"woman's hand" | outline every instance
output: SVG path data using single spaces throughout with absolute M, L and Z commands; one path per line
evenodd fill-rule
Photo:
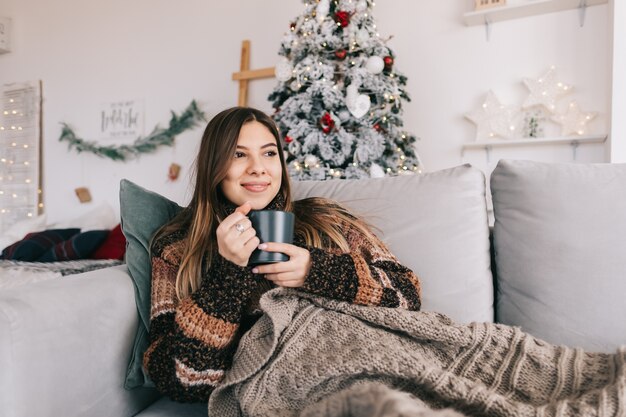
M 216 231 L 219 254 L 224 258 L 233 263 L 240 266 L 247 266 L 249 257 L 259 244 L 260 240 L 256 235 L 256 231 L 251 226 L 251 222 L 246 216 L 251 209 L 251 204 L 247 202 L 235 210 L 235 212 L 227 217 L 221 222 Z
M 251 271 L 260 274 L 265 274 L 266 279 L 273 281 L 277 285 L 283 287 L 301 287 L 304 283 L 311 267 L 311 257 L 308 250 L 291 244 L 272 242 L 267 242 L 258 246 L 259 249 L 271 252 L 281 252 L 290 257 L 289 261 L 257 266 Z

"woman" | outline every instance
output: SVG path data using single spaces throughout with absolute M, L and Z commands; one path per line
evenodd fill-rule
M 268 116 L 256 109 L 237 107 L 222 111 L 210 121 L 203 135 L 196 163 L 196 182 L 192 202 L 177 217 L 158 232 L 152 243 L 152 299 L 150 345 L 144 356 L 144 364 L 157 389 L 177 401 L 205 401 L 229 368 L 240 337 L 259 318 L 258 300 L 263 293 L 278 286 L 296 288 L 309 293 L 354 304 L 404 308 L 417 311 L 421 306 L 419 281 L 413 272 L 400 263 L 362 221 L 337 204 L 326 199 L 312 198 L 292 203 L 288 177 L 277 128 Z M 261 244 L 246 215 L 252 210 L 270 209 L 294 212 L 296 219 L 294 245 L 269 242 Z M 288 254 L 290 261 L 248 268 L 248 259 L 256 248 Z

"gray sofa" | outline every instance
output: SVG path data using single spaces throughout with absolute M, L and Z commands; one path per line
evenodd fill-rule
M 495 223 L 490 234 L 484 174 L 468 165 L 417 176 L 349 181 L 305 182 L 294 184 L 296 199 L 319 194 L 342 201 L 370 222 L 400 260 L 420 276 L 423 287 L 423 309 L 443 312 L 459 322 L 494 321 L 517 326 L 549 342 L 609 352 L 626 343 L 626 165 L 547 164 L 523 161 L 501 161 L 490 177 Z M 135 289 L 126 266 L 117 266 L 0 292 L 0 415 L 7 417 L 40 416 L 206 416 L 206 404 L 178 404 L 161 397 L 150 386 L 124 390 L 124 381 L 139 322 L 135 300 Z

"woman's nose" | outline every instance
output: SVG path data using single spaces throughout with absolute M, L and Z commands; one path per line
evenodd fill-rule
M 261 158 L 257 157 L 253 157 L 249 160 L 250 162 L 248 168 L 248 173 L 251 174 L 264 174 L 265 172 L 265 167 Z

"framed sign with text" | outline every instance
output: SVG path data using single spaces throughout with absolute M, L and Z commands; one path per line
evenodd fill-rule
M 100 138 L 106 140 L 114 140 L 116 141 L 130 139 L 135 139 L 144 134 L 144 100 L 121 100 L 121 101 L 102 103 L 100 111 L 99 126 L 100 124 Z

